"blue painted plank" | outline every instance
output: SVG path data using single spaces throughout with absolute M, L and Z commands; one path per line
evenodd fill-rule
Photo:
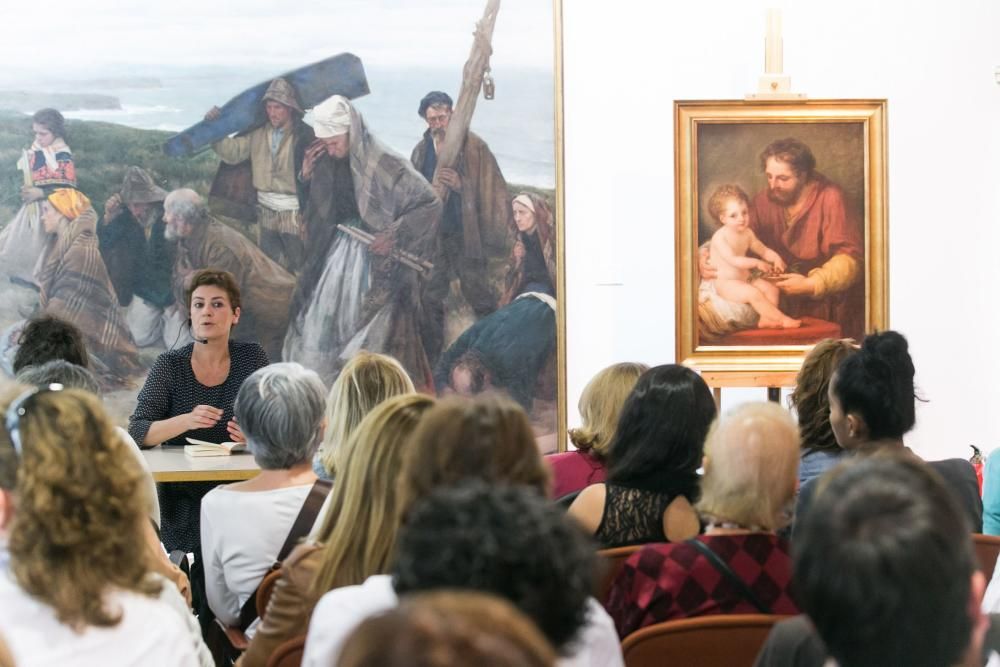
M 237 95 L 220 108 L 220 116 L 213 121 L 203 120 L 169 139 L 163 145 L 164 153 L 172 157 L 181 157 L 193 154 L 204 146 L 237 132 L 241 132 L 261 123 L 263 119 L 260 102 L 272 79 L 269 79 Z M 343 53 L 280 75 L 295 87 L 304 109 L 309 109 L 334 94 L 339 94 L 351 99 L 363 96 L 370 92 L 362 63 L 358 57 L 349 53 Z

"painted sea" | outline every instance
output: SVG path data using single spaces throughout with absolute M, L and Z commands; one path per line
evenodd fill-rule
M 120 102 L 120 109 L 82 108 L 64 111 L 65 117 L 115 123 L 137 128 L 179 131 L 199 121 L 212 105 L 221 105 L 246 88 L 280 74 L 282 70 L 217 67 L 182 68 L 166 65 L 162 67 L 145 66 L 120 72 L 102 70 L 99 78 L 18 80 L 12 72 L 0 76 L 0 91 L 58 92 L 65 94 L 113 96 Z M 551 72 L 522 69 L 492 72 L 496 82 L 495 100 L 479 99 L 471 128 L 490 145 L 509 183 L 545 188 L 555 187 L 554 140 L 554 84 Z M 366 68 L 371 93 L 355 101 L 374 135 L 408 158 L 426 126 L 416 113 L 419 99 L 430 90 L 442 90 L 457 98 L 461 72 L 454 69 L 442 70 L 422 68 L 392 69 Z M 20 112 L 31 113 L 35 108 L 19 108 Z

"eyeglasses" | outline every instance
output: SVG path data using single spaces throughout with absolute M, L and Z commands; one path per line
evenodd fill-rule
M 20 460 L 23 451 L 20 435 L 20 420 L 27 412 L 27 402 L 40 393 L 47 392 L 60 391 L 64 389 L 64 385 L 56 383 L 30 389 L 19 396 L 11 403 L 6 413 L 5 426 L 17 456 Z

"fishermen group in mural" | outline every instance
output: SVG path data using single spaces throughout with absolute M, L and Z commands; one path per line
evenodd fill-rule
M 550 202 L 535 193 L 511 193 L 494 155 L 483 139 L 469 131 L 455 167 L 437 169 L 437 160 L 454 108 L 450 95 L 432 90 L 415 106 L 428 127 L 408 160 L 379 141 L 349 98 L 335 94 L 312 107 L 310 123 L 302 121 L 306 110 L 294 85 L 280 77 L 271 81 L 259 103 L 259 123 L 210 144 L 221 161 L 219 180 L 228 168 L 244 164 L 254 200 L 255 238 L 215 212 L 212 193 L 207 198 L 186 187 L 167 192 L 144 165 L 128 165 L 121 188 L 103 204 L 103 217 L 79 187 L 62 115 L 54 109 L 42 109 L 33 116 L 34 141 L 18 163 L 25 176 L 21 209 L 0 233 L 0 274 L 39 293 L 34 314 L 54 314 L 81 327 L 107 387 L 135 386 L 143 372 L 137 351 L 142 347 L 175 348 L 193 341 L 183 296 L 188 276 L 202 268 L 226 269 L 236 277 L 242 293 L 242 314 L 234 336 L 261 343 L 271 360 L 299 361 L 331 383 L 347 359 L 361 349 L 389 354 L 400 360 L 419 389 L 440 393 L 474 393 L 489 388 L 507 391 L 530 411 L 535 397 L 554 393 L 554 381 L 543 376 L 555 366 L 555 226 Z M 458 300 L 474 315 L 463 331 L 446 333 Z M 215 107 L 205 117 L 210 120 L 223 113 Z

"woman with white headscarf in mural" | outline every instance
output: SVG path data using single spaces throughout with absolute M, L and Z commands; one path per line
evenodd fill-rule
M 362 118 L 346 98 L 335 95 L 314 108 L 314 128 L 317 140 L 307 148 L 299 177 L 310 185 L 305 215 L 306 257 L 291 308 L 291 323 L 284 343 L 283 358 L 316 370 L 325 381 L 331 382 L 347 358 L 362 349 L 397 357 L 419 388 L 431 386 L 430 371 L 415 319 L 424 272 L 418 262 L 431 256 L 442 204 L 424 178 L 403 157 L 392 152 L 370 134 Z

